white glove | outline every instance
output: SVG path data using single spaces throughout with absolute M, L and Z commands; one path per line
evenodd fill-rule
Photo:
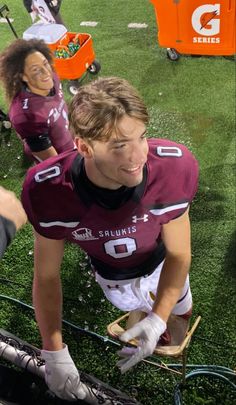
M 80 378 L 79 373 L 69 353 L 67 345 L 64 345 L 63 349 L 58 351 L 52 351 L 42 350 L 41 353 L 42 358 L 45 360 L 45 380 L 50 390 L 54 393 L 60 398 L 70 401 L 75 401 L 78 399 L 84 399 L 86 395 L 83 386 L 85 385 L 80 382 Z
M 121 350 L 119 355 L 127 357 L 117 362 L 117 366 L 119 367 L 122 374 L 124 373 L 143 359 L 151 355 L 154 351 L 156 347 L 157 343 L 159 339 L 162 334 L 166 329 L 166 324 L 158 315 L 153 312 L 151 312 L 146 318 L 136 324 L 125 332 L 120 336 L 120 341 L 127 342 L 136 337 L 139 341 L 139 346 L 135 348 L 126 347 Z
M 37 17 L 37 13 L 34 11 L 33 10 L 30 14 L 30 16 L 32 20 L 33 23 L 35 21 Z

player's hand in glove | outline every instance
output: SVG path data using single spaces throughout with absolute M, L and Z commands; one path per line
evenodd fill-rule
M 79 373 L 69 353 L 67 345 L 64 345 L 64 349 L 57 351 L 52 351 L 42 350 L 41 353 L 42 358 L 45 360 L 45 380 L 50 390 L 54 393 L 60 398 L 70 401 L 75 401 L 78 399 L 84 399 L 86 395 L 83 387 L 84 385 L 80 382 L 80 378 Z
M 139 346 L 136 348 L 125 347 L 121 350 L 119 354 L 125 358 L 117 362 L 117 366 L 119 367 L 122 374 L 124 373 L 143 359 L 151 355 L 154 351 L 156 346 L 159 339 L 162 334 L 166 329 L 166 324 L 158 315 L 153 312 L 151 312 L 146 318 L 136 324 L 125 332 L 120 336 L 120 341 L 127 342 L 136 337 L 139 341 Z
M 37 17 L 37 15 L 36 11 L 32 11 L 31 13 L 30 11 L 30 16 L 32 20 L 33 23 L 36 19 Z

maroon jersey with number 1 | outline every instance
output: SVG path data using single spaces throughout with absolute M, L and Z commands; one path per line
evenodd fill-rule
M 21 140 L 23 140 L 25 153 L 32 155 L 29 147 L 25 141 L 27 138 L 38 137 L 41 135 L 48 135 L 52 145 L 56 150 L 59 153 L 69 150 L 73 150 L 74 144 L 69 128 L 68 117 L 68 110 L 64 99 L 60 82 L 56 74 L 54 74 L 54 90 L 53 95 L 44 96 L 38 95 L 29 91 L 26 89 L 19 92 L 14 98 L 10 107 L 9 115 L 12 125 L 16 131 Z

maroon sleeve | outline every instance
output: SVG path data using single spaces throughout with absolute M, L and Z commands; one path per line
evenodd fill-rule
M 161 224 L 164 224 L 184 214 L 195 196 L 198 186 L 198 162 L 189 150 L 183 145 L 163 139 L 154 140 L 149 141 L 150 149 L 150 157 L 148 162 L 150 182 L 148 183 L 151 190 L 151 196 L 154 202 L 151 208 L 152 213 L 159 216 Z
M 23 184 L 22 193 L 21 197 L 23 206 L 30 222 L 38 233 L 50 239 L 64 239 L 68 228 L 63 226 L 63 223 L 70 223 L 71 211 L 69 203 L 73 204 L 73 198 L 74 192 L 72 188 L 70 177 L 68 173 L 68 169 L 77 152 L 73 153 L 66 152 L 50 158 L 40 163 L 28 170 L 25 180 Z M 48 222 L 53 224 L 54 226 L 43 225 Z M 64 179 L 66 175 L 68 181 Z M 68 210 L 64 209 L 68 206 Z
M 30 101 L 27 102 L 27 97 L 25 98 L 18 96 L 13 102 L 10 108 L 10 112 L 9 114 L 12 125 L 19 136 L 23 139 L 34 136 L 37 137 L 44 134 L 48 134 L 49 129 L 48 128 L 47 120 L 45 117 L 45 115 L 38 111 L 39 106 L 37 101 L 38 101 L 36 96 L 35 101 L 35 105 L 33 101 L 33 97 L 30 98 Z M 29 109 L 25 109 L 21 106 L 23 106 L 24 102 L 29 104 Z

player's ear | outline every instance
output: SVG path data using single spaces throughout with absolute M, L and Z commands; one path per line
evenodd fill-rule
M 92 147 L 84 140 L 78 137 L 76 137 L 75 136 L 74 141 L 79 152 L 83 157 L 87 158 L 91 158 L 93 154 L 92 151 Z
M 25 76 L 24 72 L 21 77 L 22 81 L 26 83 L 28 82 L 28 79 L 26 74 Z

